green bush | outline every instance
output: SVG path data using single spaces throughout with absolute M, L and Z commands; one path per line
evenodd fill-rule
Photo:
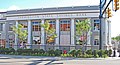
M 104 58 L 109 57 L 107 56 L 109 55 L 105 54 L 101 56 L 103 57 L 101 58 Z
M 80 57 L 85 58 L 92 58 L 93 56 L 94 55 L 85 54 Z
M 38 54 L 39 52 L 39 50 L 37 49 L 33 49 L 32 54 Z
M 17 50 L 18 54 L 21 55 L 31 55 L 32 53 L 32 49 L 21 49 L 21 48 Z
M 10 48 L 10 51 L 15 53 L 15 49 L 14 48 Z
M 46 52 L 42 49 L 39 49 L 38 52 L 40 54 L 44 54 Z
M 61 54 L 61 57 L 71 57 L 71 55 L 69 54 Z
M 56 49 L 54 52 L 55 56 L 60 56 L 62 54 L 62 50 Z
M 67 53 L 71 55 L 74 57 L 76 56 L 76 50 L 72 50 Z
M 100 58 L 101 57 L 104 57 L 105 53 L 106 53 L 105 50 L 99 50 L 98 54 Z
M 87 49 L 86 54 L 91 55 L 92 55 L 92 50 L 90 50 L 92 49 L 88 50 Z
M 98 53 L 99 51 L 98 50 L 94 50 L 93 52 L 93 56 L 96 58 L 100 57 L 99 56 Z
M 105 50 L 104 53 L 105 54 L 109 55 L 109 51 L 107 50 Z
M 77 58 L 78 57 L 82 55 L 82 50 L 80 49 L 78 50 L 77 50 L 75 54 L 76 54 Z
M 9 48 L 5 48 L 3 49 L 5 53 L 3 54 L 9 54 L 10 53 Z
M 15 52 L 14 55 L 18 55 L 18 52 Z
M 5 48 L 1 47 L 0 48 L 0 54 L 5 54 L 6 50 L 5 52 Z
M 54 50 L 49 50 L 46 52 L 50 55 L 48 56 L 54 56 L 54 52 L 55 54 Z
M 16 52 L 13 48 L 0 48 L 0 54 L 9 54 L 14 55 L 12 54 L 19 55 L 26 55 L 39 56 L 55 56 L 68 57 L 74 57 L 87 58 L 92 58 L 93 57 L 98 58 L 100 55 L 101 54 L 103 55 L 101 57 L 105 58 L 109 56 L 108 55 L 110 56 L 112 54 L 112 50 L 94 50 L 92 53 L 92 50 L 88 50 L 83 54 L 82 55 L 82 50 L 81 49 L 77 50 L 72 50 L 70 51 L 66 54 L 62 54 L 62 50 L 57 49 L 55 50 L 50 50 L 50 49 L 47 51 L 46 52 L 42 49 L 32 49 L 34 50 L 30 49 L 20 49 L 22 48 L 18 49 L 17 50 Z
M 98 53 L 95 57 L 95 58 L 99 58 L 99 57 Z
M 46 51 L 43 55 L 42 53 L 42 56 L 50 56 Z
M 111 57 L 112 51 L 110 48 L 108 51 L 108 56 Z
M 23 53 L 23 49 L 20 48 L 18 49 L 17 50 L 18 55 L 21 55 Z
M 64 54 L 61 54 L 61 57 L 64 57 Z
M 7 52 L 5 53 L 10 54 L 14 54 L 15 53 L 15 49 L 13 48 L 6 48 Z
M 32 49 L 23 49 L 25 54 L 27 55 L 31 55 L 32 53 Z

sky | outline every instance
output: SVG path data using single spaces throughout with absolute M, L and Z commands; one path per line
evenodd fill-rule
M 0 0 L 0 12 L 11 10 L 27 9 L 38 8 L 43 8 L 56 7 L 60 7 L 75 6 L 86 6 L 95 5 L 99 5 L 99 0 Z M 120 15 L 120 10 L 119 10 L 116 12 L 112 11 L 112 15 L 114 15 L 110 18 L 111 22 L 111 35 L 112 37 L 116 36 L 120 34 L 120 28 L 119 30 L 120 26 L 120 17 L 119 19 Z M 112 5 L 109 6 L 112 8 Z M 106 0 L 108 1 L 110 0 Z

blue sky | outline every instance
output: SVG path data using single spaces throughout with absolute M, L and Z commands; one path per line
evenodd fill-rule
M 84 6 L 95 5 L 99 5 L 99 0 L 0 0 L 0 12 L 3 11 L 11 10 L 22 9 L 27 9 L 38 8 L 42 8 L 55 7 L 59 7 L 74 6 Z M 112 37 L 116 36 L 120 34 L 120 30 L 118 30 L 120 27 L 120 17 L 119 19 L 120 15 L 120 10 L 116 12 L 113 12 L 113 16 L 114 17 L 110 18 L 111 22 L 111 35 Z
M 31 8 L 39 8 L 52 7 L 58 7 L 71 6 L 77 6 L 84 5 L 82 6 L 87 5 L 96 5 L 100 4 L 98 3 L 100 1 L 97 0 L 98 2 L 94 3 L 94 0 L 0 0 L 0 7 L 1 9 L 5 9 L 9 8 L 9 7 L 14 5 L 15 6 L 19 7 L 20 9 Z

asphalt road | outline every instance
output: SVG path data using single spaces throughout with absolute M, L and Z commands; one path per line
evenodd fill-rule
M 120 65 L 120 58 L 115 57 L 117 58 L 104 58 L 106 59 L 102 58 L 68 58 L 54 57 L 45 57 L 31 56 L 21 56 L 7 55 L 0 55 L 0 65 Z

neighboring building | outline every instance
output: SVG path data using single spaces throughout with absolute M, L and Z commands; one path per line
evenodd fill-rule
M 112 43 L 112 50 L 113 48 L 112 56 L 118 57 L 120 54 L 120 42 L 116 40 L 112 40 L 111 45 Z
M 81 48 L 81 45 L 76 45 L 77 43 L 75 37 L 75 27 L 76 27 L 75 23 L 79 20 L 84 20 L 88 18 L 91 20 L 91 29 L 92 35 L 89 31 L 87 38 L 87 44 L 85 45 L 86 49 L 99 49 L 99 32 L 100 28 L 99 14 L 99 6 L 78 6 L 74 7 L 67 7 L 49 8 L 32 9 L 18 10 L 9 11 L 1 13 L 0 14 L 0 24 L 1 40 L 5 40 L 4 44 L 6 47 L 10 47 L 11 46 L 17 49 L 18 41 L 17 35 L 14 34 L 11 27 L 14 25 L 16 25 L 20 24 L 24 25 L 24 30 L 28 30 L 28 36 L 27 41 L 28 45 L 32 45 L 33 50 L 34 49 L 36 48 L 45 49 L 50 49 L 48 48 L 55 49 L 62 49 L 63 51 L 64 47 L 66 50 L 74 49 L 78 49 Z M 102 21 L 102 29 L 103 29 L 102 33 L 103 33 L 102 37 L 103 45 L 103 49 L 107 49 L 111 48 L 111 32 L 110 34 L 111 28 L 110 29 L 111 22 L 105 17 L 103 17 Z M 54 42 L 54 44 L 46 44 L 45 39 L 45 33 L 44 29 L 39 25 L 44 23 L 46 20 L 50 20 L 50 26 L 55 28 L 56 30 L 57 37 Z M 5 18 L 4 16 L 5 14 Z M 80 39 L 79 37 L 78 39 Z
M 6 12 L 0 12 L 0 46 L 5 47 L 6 41 L 6 32 L 5 27 L 6 29 L 5 23 L 6 25 L 6 19 L 5 14 L 6 16 Z

